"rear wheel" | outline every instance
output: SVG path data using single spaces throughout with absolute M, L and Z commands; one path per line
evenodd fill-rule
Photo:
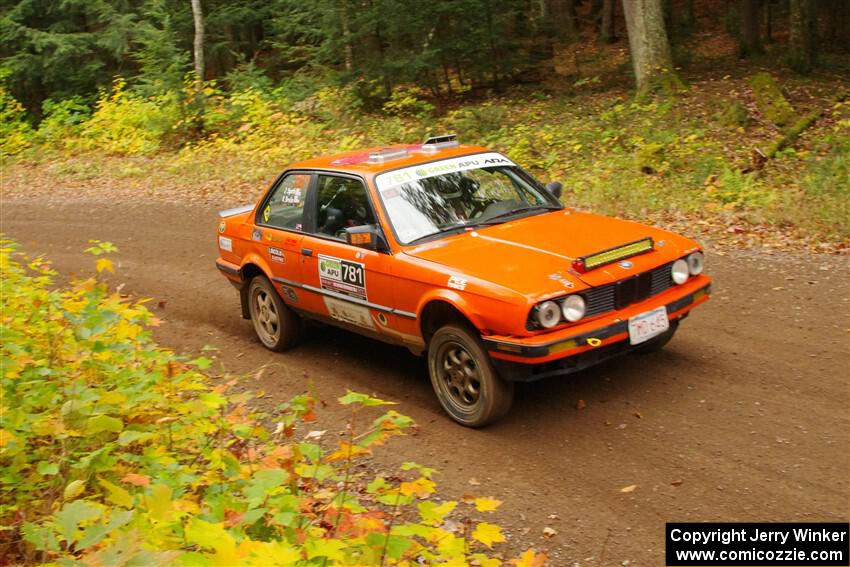
M 444 326 L 437 330 L 430 341 L 428 355 L 429 372 L 434 390 L 445 411 L 457 422 L 468 427 L 481 427 L 495 421 L 504 415 L 511 407 L 514 391 L 514 384 L 499 377 L 477 334 L 463 326 L 453 324 Z
M 268 279 L 264 276 L 256 276 L 250 282 L 248 294 L 250 314 L 255 332 L 262 343 L 271 350 L 282 351 L 294 346 L 300 338 L 301 332 L 301 320 L 282 300 Z

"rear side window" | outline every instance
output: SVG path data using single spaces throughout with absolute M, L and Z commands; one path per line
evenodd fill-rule
M 375 218 L 363 183 L 356 179 L 324 175 L 319 175 L 317 185 L 317 214 L 316 233 L 344 240 L 346 228 L 364 225 L 375 224 Z
M 273 191 L 261 213 L 261 224 L 283 229 L 299 231 L 303 230 L 304 214 L 304 207 L 311 175 L 302 173 L 294 173 L 283 178 Z

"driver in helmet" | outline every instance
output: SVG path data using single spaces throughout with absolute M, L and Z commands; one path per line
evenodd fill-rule
M 450 173 L 435 178 L 436 191 L 446 205 L 454 214 L 456 220 L 469 220 L 479 207 L 475 198 L 479 187 L 478 182 L 473 179 L 466 177 L 461 173 Z

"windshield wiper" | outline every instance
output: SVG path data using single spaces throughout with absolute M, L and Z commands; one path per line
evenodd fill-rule
M 516 208 L 512 210 L 500 213 L 478 223 L 482 225 L 495 224 L 491 222 L 518 214 L 535 210 L 558 210 L 561 208 L 554 205 L 536 204 L 538 205 L 530 205 Z M 502 222 L 501 220 L 496 222 Z
M 476 219 L 468 221 L 458 221 L 445 225 L 435 232 L 422 236 L 411 241 L 407 244 L 417 244 L 439 236 L 470 230 L 483 226 L 488 226 L 501 223 L 508 217 L 525 212 L 536 210 L 558 210 L 561 208 L 554 205 L 539 204 L 521 207 L 480 220 Z

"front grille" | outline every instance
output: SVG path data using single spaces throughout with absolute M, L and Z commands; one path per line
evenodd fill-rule
M 673 284 L 671 273 L 672 262 L 651 270 L 614 283 L 589 289 L 583 293 L 586 303 L 586 317 L 597 315 L 617 309 L 622 309 L 634 303 L 642 301 L 669 289 Z
M 624 308 L 631 304 L 643 301 L 668 289 L 674 285 L 671 272 L 672 262 L 651 270 L 631 276 L 619 281 L 601 286 L 588 289 L 579 293 L 584 297 L 586 305 L 585 318 Z M 534 318 L 535 308 L 529 314 L 526 325 L 527 330 L 537 330 L 539 326 Z

